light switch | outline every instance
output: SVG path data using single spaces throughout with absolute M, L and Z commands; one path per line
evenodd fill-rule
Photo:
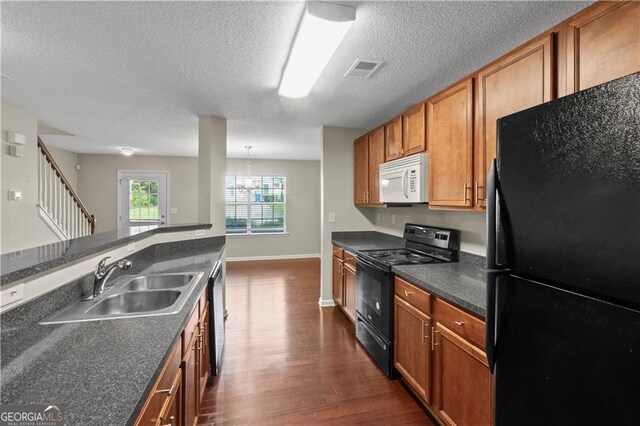
M 170 214 L 176 214 L 178 213 L 178 209 L 175 207 L 171 207 L 170 212 Z
M 330 223 L 334 223 L 336 218 L 335 217 L 335 212 L 329 212 L 328 215 L 328 220 Z
M 21 191 L 11 190 L 9 192 L 9 200 L 16 201 L 22 200 L 22 195 Z
M 22 283 L 4 290 L 0 294 L 0 306 L 4 306 L 15 303 L 20 300 L 24 297 L 24 284 Z

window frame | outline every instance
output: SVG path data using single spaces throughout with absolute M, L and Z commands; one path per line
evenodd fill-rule
M 250 175 L 238 173 L 238 174 L 229 173 L 225 175 L 225 232 L 226 236 L 249 236 L 272 235 L 287 235 L 287 176 L 284 174 L 273 173 L 263 174 L 254 174 Z M 227 186 L 226 182 L 229 177 L 234 177 L 234 191 L 240 191 L 244 190 L 252 193 L 253 189 L 239 189 L 237 185 L 238 181 L 257 178 L 264 179 L 265 177 L 282 179 L 283 185 L 283 202 L 254 202 L 248 194 L 246 202 L 229 202 L 226 197 Z M 261 208 L 266 205 L 283 205 L 283 224 L 282 228 L 257 228 L 255 232 L 251 226 L 252 219 L 251 218 L 252 206 L 258 206 Z M 236 228 L 230 231 L 226 224 L 228 218 L 226 214 L 226 208 L 231 205 L 236 206 L 246 206 L 247 212 L 246 228 Z

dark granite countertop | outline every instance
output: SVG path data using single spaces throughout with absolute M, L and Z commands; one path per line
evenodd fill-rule
M 394 266 L 392 270 L 398 276 L 438 297 L 445 299 L 459 306 L 484 318 L 486 314 L 486 261 L 484 257 L 462 252 L 460 252 L 460 262 L 422 265 L 410 265 Z
M 332 232 L 332 243 L 340 247 L 349 251 L 354 252 L 365 250 L 403 248 L 405 245 L 405 241 L 403 238 L 375 231 L 357 231 L 353 232 Z
M 460 262 L 439 264 L 395 266 L 392 270 L 397 275 L 434 295 L 450 301 L 459 306 L 484 318 L 486 314 L 486 278 L 485 257 L 460 252 Z M 332 232 L 332 243 L 345 249 L 355 252 L 362 250 L 399 248 L 404 246 L 404 239 L 395 236 L 373 231 L 365 231 L 361 232 Z
M 0 286 L 59 267 L 76 260 L 107 250 L 121 247 L 133 241 L 137 241 L 158 233 L 176 232 L 211 228 L 211 224 L 188 223 L 165 226 L 144 226 L 124 228 L 60 242 L 4 254 L 0 258 Z
M 172 315 L 50 325 L 38 325 L 44 314 L 27 307 L 2 314 L 1 403 L 49 404 L 54 403 L 63 406 L 66 425 L 122 425 L 134 423 L 174 344 L 178 340 L 192 310 L 206 284 L 216 261 L 220 259 L 225 243 L 225 237 L 209 238 L 158 244 L 143 250 L 134 264 L 143 268 L 132 273 L 152 273 L 198 271 L 205 272 L 181 311 Z

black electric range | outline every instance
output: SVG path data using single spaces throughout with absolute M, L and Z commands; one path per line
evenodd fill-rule
M 412 224 L 406 224 L 404 230 L 405 248 L 358 251 L 356 261 L 357 265 L 356 306 L 357 315 L 356 324 L 356 337 L 388 377 L 395 378 L 396 374 L 393 364 L 393 316 L 394 274 L 391 270 L 393 266 L 412 264 L 431 264 L 457 262 L 459 258 L 459 231 Z

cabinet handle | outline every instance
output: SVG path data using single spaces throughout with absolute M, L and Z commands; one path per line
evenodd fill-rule
M 174 388 L 173 384 L 170 389 L 162 389 L 156 390 L 156 393 L 167 393 L 167 397 L 168 396 L 172 395 Z
M 425 332 L 425 326 L 428 326 L 428 323 L 422 322 L 422 342 L 426 341 L 425 340 L 429 341 L 429 337 L 430 337 L 428 332 Z
M 168 423 L 162 426 L 174 426 L 175 422 L 174 424 L 175 417 L 173 416 L 172 415 L 169 419 L 169 423 Z
M 466 182 L 464 185 L 464 202 L 466 206 L 467 202 L 467 201 L 471 201 L 467 195 L 470 188 L 470 187 Z
M 486 194 L 484 194 L 484 187 L 483 185 L 479 185 L 479 183 L 476 183 L 476 187 L 477 199 L 478 201 L 483 200 L 487 201 L 486 200 Z M 481 198 L 480 194 L 480 191 L 482 191 L 483 195 Z
M 204 334 L 204 328 L 202 328 L 197 336 L 198 341 L 197 339 L 196 349 L 198 350 L 202 350 L 202 338 Z
M 462 326 L 464 325 L 464 321 L 454 321 L 454 323 L 458 326 Z
M 434 351 L 436 346 L 440 346 L 438 345 L 440 344 L 435 342 L 436 333 L 440 333 L 439 332 L 434 330 L 436 329 L 432 327 L 431 330 L 431 345 L 432 351 Z
M 413 293 L 405 290 L 404 291 L 406 297 L 411 297 L 409 296 Z

